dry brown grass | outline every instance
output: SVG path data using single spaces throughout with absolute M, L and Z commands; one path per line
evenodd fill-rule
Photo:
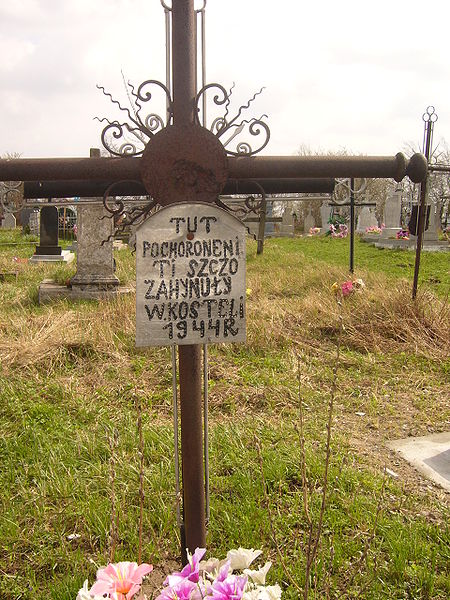
M 24 308 L 4 316 L 0 322 L 0 358 L 3 368 L 40 366 L 50 369 L 59 364 L 71 355 L 103 357 L 116 363 L 122 363 L 127 360 L 124 339 L 128 335 L 134 334 L 134 325 L 130 311 L 129 298 L 119 300 L 101 305 L 101 311 L 95 303 L 80 310 L 65 303 L 59 303 L 45 307 L 44 312 L 32 313 Z
M 450 346 L 450 309 L 447 301 L 438 298 L 430 292 L 423 292 L 412 301 L 410 287 L 406 282 L 399 281 L 396 285 L 388 284 L 384 277 L 365 275 L 367 286 L 365 290 L 343 299 L 340 307 L 330 289 L 333 281 L 343 281 L 342 273 L 326 268 L 321 272 L 316 267 L 314 275 L 314 285 L 309 285 L 306 292 L 303 284 L 294 288 L 289 284 L 287 294 L 283 294 L 283 280 L 278 279 L 271 287 L 271 294 L 263 293 L 269 284 L 263 280 L 252 281 L 252 294 L 249 300 L 249 319 L 248 335 L 250 344 L 256 346 L 283 345 L 287 342 L 314 347 L 319 340 L 322 348 L 335 339 L 340 315 L 342 315 L 345 334 L 343 341 L 345 347 L 361 352 L 410 352 L 427 357 L 440 359 L 448 357 Z M 308 278 L 304 272 L 300 279 Z M 273 288 L 278 298 L 273 298 Z M 292 289 L 300 290 L 294 295 Z

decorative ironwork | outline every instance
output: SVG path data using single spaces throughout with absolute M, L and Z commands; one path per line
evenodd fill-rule
M 127 93 L 131 108 L 125 107 L 117 100 L 102 86 L 97 85 L 104 95 L 109 98 L 112 103 L 117 105 L 122 112 L 126 114 L 128 122 L 111 121 L 106 118 L 95 118 L 100 122 L 108 122 L 101 134 L 102 145 L 114 156 L 141 156 L 149 140 L 159 131 L 172 121 L 173 107 L 173 102 L 169 91 L 164 84 L 156 80 L 147 80 L 140 84 L 136 92 L 131 82 L 127 82 Z M 156 86 L 163 90 L 166 97 L 167 107 L 167 121 L 153 111 L 143 116 L 143 104 L 152 101 L 152 92 L 149 90 L 150 86 Z
M 105 216 L 102 218 L 114 218 L 115 230 L 108 238 L 102 241 L 102 245 L 114 239 L 115 236 L 125 232 L 127 228 L 137 224 L 148 216 L 157 206 L 157 200 L 151 199 L 148 201 L 143 200 L 141 205 L 137 205 L 126 207 L 126 200 L 123 196 L 118 198 L 113 195 L 114 188 L 125 183 L 137 183 L 133 180 L 125 180 L 112 183 L 105 191 L 103 195 L 103 205 L 110 216 Z
M 23 205 L 23 196 L 21 188 L 24 182 L 7 181 L 9 182 L 0 182 L 0 203 L 1 213 L 14 213 L 21 209 Z
M 435 110 L 435 106 L 430 105 L 422 115 L 422 119 L 424 123 L 423 146 L 423 152 L 427 158 L 428 164 L 434 159 L 433 143 L 434 123 L 438 120 L 438 116 Z M 427 140 L 427 134 L 430 137 Z M 427 142 L 428 144 L 428 152 L 427 149 Z
M 351 184 L 351 180 L 347 178 L 341 179 L 337 178 L 335 188 L 333 192 L 333 199 L 335 204 L 340 205 L 344 205 L 348 203 L 348 196 L 340 198 L 338 194 L 341 189 L 347 190 L 349 194 L 358 195 L 362 194 L 366 190 L 368 182 L 366 178 L 361 178 L 359 186 L 355 185 L 352 188 Z M 355 206 L 359 206 L 356 203 Z
M 223 86 L 217 83 L 206 84 L 198 93 L 195 102 L 197 123 L 200 124 L 199 116 L 200 112 L 200 103 L 208 92 L 214 89 L 219 90 L 213 97 L 213 101 L 216 106 L 223 106 L 225 109 L 225 114 L 214 119 L 208 127 L 221 141 L 228 155 L 235 156 L 252 156 L 256 154 L 266 147 L 270 138 L 270 130 L 267 124 L 262 120 L 268 116 L 264 114 L 257 118 L 239 120 L 243 112 L 247 110 L 255 99 L 261 94 L 264 88 L 262 88 L 257 92 L 248 100 L 247 104 L 240 106 L 236 115 L 230 119 L 229 115 L 232 92 L 234 88 L 234 83 L 228 92 Z M 261 140 L 255 150 L 248 141 L 240 141 L 246 133 Z M 227 148 L 233 142 L 234 150 Z

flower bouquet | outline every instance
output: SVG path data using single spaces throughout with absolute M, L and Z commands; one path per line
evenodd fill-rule
M 309 233 L 308 235 L 312 236 L 319 235 L 321 231 L 321 228 L 319 227 L 312 227 L 309 229 Z
M 404 229 L 402 229 L 396 233 L 396 239 L 410 240 L 409 239 L 409 231 Z
M 181 571 L 173 573 L 166 578 L 163 588 L 154 600 L 280 600 L 282 592 L 279 585 L 265 585 L 265 580 L 272 563 L 268 562 L 256 570 L 249 569 L 252 562 L 262 554 L 261 550 L 239 548 L 228 552 L 226 559 L 222 560 L 212 558 L 207 561 L 201 561 L 207 549 L 197 548 L 192 555 L 188 553 L 188 563 Z M 141 589 L 142 579 L 152 571 L 152 565 L 126 562 L 119 562 L 98 570 L 97 579 L 89 590 L 87 579 L 77 595 L 77 600 L 100 600 L 107 597 L 113 600 L 132 600 Z M 144 594 L 139 598 L 147 598 Z
M 342 283 L 335 282 L 332 286 L 332 290 L 337 297 L 346 297 L 356 292 L 360 292 L 366 287 L 362 279 L 358 278 L 353 280 L 348 280 Z
M 377 226 L 369 226 L 371 227 L 366 227 L 365 232 L 367 234 L 381 234 L 382 232 L 382 228 Z

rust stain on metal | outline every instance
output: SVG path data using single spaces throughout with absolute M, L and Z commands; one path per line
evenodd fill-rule
M 182 126 L 173 125 L 166 128 L 157 134 L 148 144 L 141 160 L 141 177 L 148 193 L 161 205 L 165 205 L 177 202 L 214 202 L 226 183 L 228 175 L 227 158 L 223 147 L 219 140 L 209 131 L 202 127 L 192 125 Z

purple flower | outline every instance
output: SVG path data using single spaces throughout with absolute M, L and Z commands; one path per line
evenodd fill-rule
M 180 582 L 187 579 L 191 582 L 196 583 L 199 581 L 199 563 L 206 552 L 206 548 L 197 548 L 192 556 L 188 552 L 188 564 L 183 568 L 181 572 L 175 572 L 167 577 L 164 583 L 165 586 L 169 585 L 170 587 L 174 587 Z
M 197 584 L 187 579 L 182 579 L 175 585 L 164 588 L 160 595 L 157 596 L 156 600 L 194 600 L 201 599 L 202 596 L 198 588 Z
M 220 582 L 218 578 L 214 581 L 207 597 L 214 600 L 241 600 L 247 583 L 248 578 L 245 576 L 230 575 Z

